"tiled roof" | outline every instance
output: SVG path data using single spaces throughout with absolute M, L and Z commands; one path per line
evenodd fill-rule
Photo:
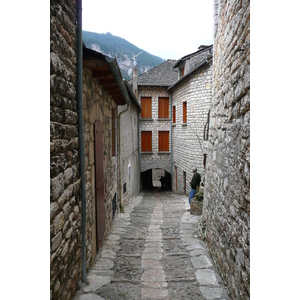
M 164 86 L 168 87 L 175 83 L 178 79 L 178 75 L 177 71 L 174 70 L 173 67 L 177 61 L 178 60 L 167 60 L 167 61 L 142 74 L 138 76 L 138 85 L 141 86 Z
M 210 56 L 212 52 L 213 45 L 205 46 L 207 45 L 202 45 L 198 47 L 199 50 L 190 54 L 186 55 L 180 59 L 174 64 L 174 68 L 177 68 L 183 62 L 188 59 L 194 60 L 196 61 L 192 62 L 191 69 L 195 67 L 205 59 L 205 55 Z M 202 54 L 204 55 L 201 55 Z
M 212 55 L 211 55 L 207 57 L 208 58 L 204 60 L 198 65 L 189 72 L 182 77 L 171 86 L 167 89 L 170 90 L 174 89 L 172 88 L 174 87 L 181 82 L 186 78 L 196 71 L 197 70 L 201 68 L 207 64 L 209 64 L 212 60 Z

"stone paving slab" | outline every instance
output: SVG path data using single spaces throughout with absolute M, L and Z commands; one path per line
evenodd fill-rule
M 227 291 L 214 267 L 205 243 L 197 237 L 195 226 L 201 216 L 191 215 L 187 210 L 189 206 L 187 196 L 157 190 L 151 193 L 142 193 L 131 199 L 129 203 L 125 208 L 125 213 L 116 215 L 111 231 L 104 242 L 103 246 L 94 264 L 88 272 L 88 284 L 82 284 L 80 289 L 76 294 L 73 300 L 116 300 L 120 299 L 137 300 L 153 300 L 157 299 L 168 300 L 180 299 L 189 300 L 228 300 Z

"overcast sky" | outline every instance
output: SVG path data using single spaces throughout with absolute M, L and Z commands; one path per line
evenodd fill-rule
M 200 45 L 209 45 L 213 43 L 213 0 L 187 0 L 183 1 L 159 0 L 143 1 L 139 0 L 113 0 L 109 1 L 93 0 L 82 0 L 83 12 L 83 30 L 99 33 L 105 33 L 109 32 L 114 35 L 123 38 L 136 46 L 152 54 L 160 57 L 164 59 L 178 59 L 197 50 Z

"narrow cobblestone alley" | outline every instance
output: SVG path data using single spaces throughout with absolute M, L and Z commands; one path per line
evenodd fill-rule
M 128 299 L 132 300 L 165 299 L 230 299 L 220 277 L 214 268 L 210 257 L 205 245 L 197 236 L 195 226 L 200 216 L 193 216 L 186 210 L 189 206 L 186 196 L 156 189 L 152 192 L 144 192 L 135 197 L 125 209 L 125 213 L 117 215 L 110 234 L 105 241 L 99 256 L 87 276 L 89 285 L 82 285 L 81 289 L 77 291 L 74 300 L 107 300 Z

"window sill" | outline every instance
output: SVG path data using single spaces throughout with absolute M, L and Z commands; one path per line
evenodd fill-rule
M 187 123 L 182 123 L 182 126 L 187 126 Z
M 176 127 L 176 123 L 172 123 L 172 127 Z
M 169 151 L 159 151 L 158 154 L 171 154 L 171 152 Z
M 152 151 L 146 152 L 147 151 L 142 152 L 142 151 L 139 153 L 144 154 L 153 154 L 153 152 Z
M 168 118 L 159 118 L 156 120 L 161 121 L 169 121 L 172 119 Z
M 153 118 L 141 118 L 138 120 L 143 121 L 153 121 Z

